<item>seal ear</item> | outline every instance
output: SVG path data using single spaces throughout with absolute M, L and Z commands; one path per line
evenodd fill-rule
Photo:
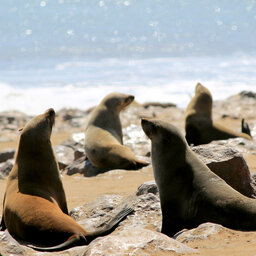
M 22 127 L 18 129 L 19 132 L 23 131 L 23 128 L 25 127 Z

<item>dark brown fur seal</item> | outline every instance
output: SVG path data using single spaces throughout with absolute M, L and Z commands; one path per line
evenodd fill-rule
M 134 96 L 120 93 L 111 93 L 105 97 L 97 107 L 93 111 L 88 122 L 85 133 L 85 149 L 87 157 L 94 166 L 104 169 L 129 169 L 136 170 L 145 166 L 149 164 L 138 159 L 132 151 L 131 149 L 123 145 L 123 139 L 121 123 L 119 116 L 120 111 L 122 110 L 134 100 Z
M 53 251 L 62 250 L 77 245 L 87 244 L 92 239 L 100 235 L 106 234 L 112 230 L 114 226 L 133 210 L 128 207 L 124 207 L 115 218 L 110 221 L 106 228 L 89 233 L 69 216 L 64 189 L 60 178 L 58 166 L 51 144 L 50 139 L 52 128 L 55 118 L 55 113 L 53 109 L 49 109 L 44 114 L 34 117 L 24 128 L 21 134 L 17 153 L 14 166 L 8 178 L 3 206 L 3 214 L 1 224 L 2 230 L 6 228 L 13 237 L 25 244 L 37 250 L 48 251 Z
M 229 228 L 244 230 L 256 230 L 256 200 L 244 196 L 232 188 L 223 180 L 212 172 L 192 151 L 186 142 L 184 136 L 180 133 L 176 127 L 166 122 L 159 120 L 142 119 L 142 127 L 147 136 L 151 139 L 152 147 L 152 161 L 155 179 L 159 189 L 162 214 L 162 233 L 172 237 L 178 232 L 185 228 L 189 229 L 197 227 L 200 223 L 209 222 L 217 223 Z
M 186 109 L 185 125 L 186 135 L 186 139 L 189 144 L 199 145 L 200 144 L 206 144 L 214 140 L 221 140 L 238 137 L 242 137 L 246 139 L 251 140 L 249 125 L 242 120 L 242 132 L 236 132 L 229 129 L 215 122 L 212 118 L 212 96 L 209 90 L 198 82 L 195 89 L 195 96 L 191 100 L 189 104 Z

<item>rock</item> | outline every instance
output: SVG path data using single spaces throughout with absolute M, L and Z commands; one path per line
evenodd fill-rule
M 111 211 L 121 204 L 121 206 L 127 204 L 134 208 L 134 213 L 129 215 L 119 226 L 134 226 L 144 228 L 148 228 L 156 230 L 160 230 L 161 224 L 161 212 L 159 196 L 152 193 L 150 191 L 156 192 L 156 185 L 152 182 L 146 182 L 141 185 L 135 194 L 139 196 L 133 195 L 126 198 L 118 195 L 103 195 L 99 197 L 93 201 L 82 206 L 74 208 L 69 214 L 87 229 L 94 230 L 102 221 L 106 222 L 110 215 Z M 147 187 L 152 189 L 147 189 L 143 190 L 143 188 Z M 93 223 L 90 221 L 93 220 Z
M 74 159 L 74 152 L 73 148 L 68 146 L 63 145 L 59 145 L 54 147 L 54 151 L 56 156 L 56 158 L 59 164 L 59 168 L 61 169 L 65 169 L 64 168 L 72 163 L 73 163 Z
M 14 159 L 10 159 L 6 161 L 7 162 L 0 163 L 0 179 L 2 179 L 8 176 L 14 164 L 15 160 Z
M 231 138 L 233 139 L 223 140 L 213 141 L 210 143 L 209 144 L 214 146 L 215 145 L 220 146 L 218 145 L 232 148 L 240 153 L 255 153 L 256 151 L 256 143 L 253 141 L 248 140 L 243 138 Z
M 85 127 L 86 122 L 87 120 L 88 114 L 84 111 L 77 109 L 71 109 L 63 108 L 57 112 L 57 116 L 59 120 L 60 119 L 61 122 L 64 123 L 73 128 L 76 128 Z
M 242 97 L 247 97 L 256 99 L 256 93 L 249 91 L 242 91 L 238 94 Z
M 5 111 L 0 113 L 0 125 L 2 126 L 14 125 L 15 129 L 20 129 L 18 128 L 23 127 L 30 118 L 30 117 L 23 113 L 18 111 Z
M 113 214 L 113 210 L 118 207 L 118 205 L 122 204 L 123 198 L 122 196 L 116 195 L 102 195 L 94 200 L 94 201 L 87 203 L 79 207 L 77 207 L 71 210 L 70 215 L 83 226 L 88 230 L 94 230 L 103 223 L 108 221 Z M 126 202 L 123 203 L 126 204 Z
M 86 172 L 85 163 L 85 158 L 84 156 L 76 160 L 71 164 L 64 169 L 64 173 L 66 173 L 68 175 L 72 175 L 77 173 L 84 174 Z
M 94 167 L 86 157 L 87 156 L 83 156 L 79 158 L 66 167 L 63 172 L 69 175 L 78 174 L 76 173 L 82 174 L 86 177 L 92 177 L 105 172 L 109 170 L 105 169 L 102 169 Z
M 155 182 L 156 181 L 147 181 L 149 182 L 144 182 L 144 183 L 140 185 L 136 193 L 137 196 L 143 195 L 145 194 L 152 193 L 156 195 L 159 193 L 157 186 Z
M 168 108 L 171 107 L 177 107 L 177 105 L 173 103 L 168 103 L 152 102 L 146 102 L 142 104 L 143 107 L 147 109 L 148 108 L 151 106 L 156 107 Z
M 15 240 L 11 237 L 7 230 L 6 230 L 3 232 L 0 231 L 0 255 L 6 256 L 13 255 L 32 255 L 33 251 L 32 249 L 26 247 L 21 245 Z
M 244 91 L 240 93 L 232 96 L 224 100 L 218 101 L 214 101 L 213 106 L 213 112 L 215 119 L 216 117 L 220 117 L 224 114 L 232 118 L 233 116 L 233 118 L 241 120 L 243 117 L 247 120 L 252 119 L 250 120 L 255 120 L 255 110 L 254 112 L 256 100 L 254 91 L 253 92 Z M 238 129 L 237 131 L 240 131 L 240 127 Z
M 151 255 L 170 255 L 170 253 L 184 254 L 187 253 L 197 253 L 198 251 L 187 246 L 169 237 L 162 234 L 161 233 L 138 227 L 126 227 L 119 231 L 112 233 L 112 234 L 102 238 L 99 238 L 90 243 L 90 244 L 86 249 L 83 255 L 90 256 L 99 255 L 97 256 L 114 255 L 132 255 L 136 256 Z
M 215 173 L 223 179 L 232 187 L 238 191 L 242 194 L 249 197 L 256 198 L 256 188 L 255 183 L 251 176 L 247 165 L 243 157 L 237 150 L 232 147 L 221 145 L 214 143 L 209 143 L 211 144 L 202 145 L 191 148 L 207 166 Z
M 85 157 L 85 149 L 81 148 L 78 148 L 74 150 L 74 160 L 76 160 L 82 157 Z
M 13 149 L 7 149 L 5 150 L 0 152 L 0 163 L 4 162 L 10 159 L 14 158 L 15 150 Z
M 204 240 L 208 239 L 211 236 L 216 235 L 222 232 L 226 232 L 230 234 L 234 233 L 230 230 L 226 228 L 221 225 L 213 223 L 208 223 L 210 222 L 201 224 L 196 228 L 189 230 L 184 230 L 180 232 L 175 235 L 176 240 L 181 242 L 182 243 L 186 243 L 197 240 Z
M 87 246 L 84 246 L 74 247 L 64 251 L 56 252 L 38 252 L 28 247 L 24 246 L 20 244 L 14 239 L 11 236 L 7 230 L 3 232 L 0 231 L 0 255 L 3 256 L 9 256 L 11 255 L 16 256 L 22 255 L 26 256 L 33 255 L 51 256 L 55 255 L 72 256 L 82 255 L 85 250 Z

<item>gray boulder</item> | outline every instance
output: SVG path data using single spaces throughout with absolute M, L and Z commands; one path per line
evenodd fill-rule
M 256 198 L 256 188 L 255 183 L 251 176 L 246 162 L 241 154 L 234 147 L 226 146 L 228 145 L 214 142 L 209 144 L 201 145 L 191 148 L 205 164 L 215 173 L 223 179 L 232 187 L 238 191 L 242 194 L 249 197 Z M 230 142 L 226 142 L 227 144 Z

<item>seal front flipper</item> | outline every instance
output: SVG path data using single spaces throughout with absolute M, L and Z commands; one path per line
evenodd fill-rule
M 247 122 L 245 122 L 244 117 L 241 122 L 241 129 L 242 133 L 246 133 L 247 134 L 251 137 L 252 137 L 251 134 L 249 126 Z
M 127 164 L 129 165 L 125 168 L 128 170 L 138 170 L 149 165 L 149 163 L 138 159 L 137 159 L 133 161 L 129 161 L 131 162 Z

